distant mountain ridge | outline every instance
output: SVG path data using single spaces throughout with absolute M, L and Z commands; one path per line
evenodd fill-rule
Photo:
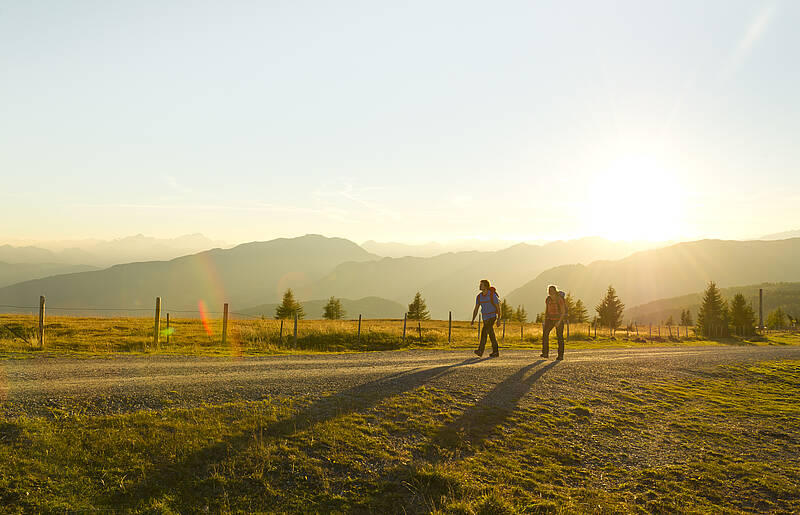
M 108 241 L 100 240 L 83 240 L 52 242 L 40 242 L 32 245 L 14 246 L 7 244 L 0 246 L 0 261 L 18 264 L 29 263 L 55 263 L 71 265 L 91 265 L 97 267 L 106 267 L 111 265 L 135 262 L 168 260 L 210 249 L 224 247 L 224 243 L 212 240 L 198 233 L 174 238 L 163 239 L 145 236 L 141 234 Z
M 765 282 L 800 282 L 800 238 L 774 241 L 749 241 L 705 240 L 681 243 L 664 248 L 638 252 L 617 261 L 600 261 L 587 265 L 564 265 L 547 270 L 533 280 L 511 293 L 508 298 L 513 305 L 523 304 L 532 312 L 538 312 L 543 304 L 548 284 L 555 284 L 582 300 L 590 308 L 597 304 L 608 285 L 613 285 L 624 303 L 629 307 L 660 299 L 696 293 L 703 290 L 711 279 L 723 288 L 738 284 L 755 284 Z
M 326 298 L 332 295 L 353 298 L 377 296 L 408 304 L 417 291 L 421 291 L 433 318 L 446 318 L 450 310 L 457 319 L 466 319 L 471 315 L 480 280 L 487 277 L 503 296 L 544 270 L 559 264 L 585 262 L 623 257 L 638 249 L 637 244 L 613 242 L 600 238 L 583 238 L 577 240 L 552 242 L 541 246 L 521 243 L 502 250 L 491 252 L 474 251 L 442 254 L 428 258 L 413 257 L 391 258 L 358 263 L 341 263 L 330 274 L 313 284 L 312 295 L 316 298 Z
M 0 262 L 0 287 L 9 285 L 29 280 L 42 278 L 55 275 L 81 272 L 97 270 L 97 267 L 82 265 L 67 265 L 59 263 L 21 263 L 23 264 Z
M 278 300 L 286 287 L 294 287 L 299 298 L 306 298 L 311 283 L 328 273 L 336 264 L 346 261 L 372 260 L 378 258 L 348 240 L 312 235 L 297 238 L 248 243 L 229 249 L 215 249 L 166 261 L 156 261 L 118 265 L 103 270 L 62 275 L 24 282 L 0 289 L 0 304 L 14 304 L 29 305 L 38 300 L 39 295 L 45 295 L 49 304 L 66 308 L 137 308 L 152 306 L 155 296 L 161 296 L 167 310 L 197 310 L 199 300 L 219 311 L 223 302 L 230 302 L 234 309 Z

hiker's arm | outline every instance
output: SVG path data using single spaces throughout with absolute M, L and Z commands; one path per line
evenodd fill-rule
M 474 324 L 474 321 L 479 309 L 479 305 L 477 304 L 476 303 L 472 316 L 471 325 Z
M 559 304 L 560 317 L 558 322 L 557 325 L 558 325 L 562 324 L 565 320 L 566 316 L 566 306 L 565 301 L 564 299 L 560 299 Z

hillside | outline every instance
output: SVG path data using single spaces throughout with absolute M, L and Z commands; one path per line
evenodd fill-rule
M 9 263 L 0 261 L 0 287 L 30 280 L 37 279 L 54 275 L 89 271 L 98 269 L 96 267 L 85 265 L 72 265 L 60 263 Z
M 789 282 L 800 281 L 800 238 L 775 241 L 739 241 L 703 240 L 678 244 L 663 248 L 639 252 L 626 258 L 614 261 L 600 261 L 587 265 L 565 265 L 547 270 L 508 296 L 509 303 L 526 305 L 531 313 L 542 305 L 548 284 L 556 284 L 562 289 L 569 291 L 591 308 L 598 303 L 609 284 L 613 285 L 626 306 L 634 306 L 660 299 L 701 292 L 712 279 L 722 288 L 744 284 L 755 284 L 765 282 Z
M 390 318 L 402 318 L 407 306 L 386 299 L 375 297 L 367 297 L 358 300 L 344 299 L 339 299 L 345 312 L 345 319 L 357 318 L 360 313 L 365 319 Z M 306 319 L 317 319 L 321 318 L 328 299 L 318 300 L 302 301 Z M 262 316 L 273 319 L 278 303 L 270 303 L 236 311 L 243 314 L 254 316 Z
M 721 289 L 722 296 L 729 301 L 737 294 L 742 294 L 751 304 L 756 313 L 758 313 L 758 292 L 759 288 L 763 289 L 764 313 L 765 321 L 768 313 L 780 307 L 789 314 L 800 316 L 800 282 L 792 283 L 765 283 L 753 285 L 729 287 Z M 681 311 L 688 308 L 695 321 L 702 299 L 702 292 L 655 301 L 629 308 L 625 314 L 625 320 L 636 320 L 645 323 L 654 323 L 665 320 L 670 316 L 675 320 L 679 320 Z
M 329 272 L 338 264 L 347 261 L 371 260 L 377 258 L 348 240 L 311 235 L 297 238 L 248 243 L 229 249 L 216 249 L 170 260 L 117 265 L 104 270 L 62 275 L 20 283 L 0 289 L 0 304 L 30 305 L 37 303 L 39 295 L 46 294 L 48 305 L 71 308 L 96 307 L 150 308 L 155 296 L 161 296 L 167 310 L 196 310 L 201 299 L 212 309 L 217 309 L 226 301 L 232 303 L 232 309 L 279 300 L 282 293 L 287 287 L 295 288 L 299 298 L 307 298 L 309 285 Z
M 599 259 L 610 259 L 624 257 L 637 248 L 635 244 L 613 242 L 599 238 L 586 238 L 577 240 L 553 242 L 545 245 L 519 244 L 496 252 L 469 252 L 447 253 L 428 258 L 413 257 L 387 258 L 376 261 L 341 264 L 325 277 L 313 285 L 312 294 L 314 298 L 326 298 L 332 295 L 353 298 L 376 296 L 390 299 L 406 306 L 418 290 L 422 293 L 434 318 L 444 318 L 451 309 L 456 319 L 467 319 L 471 314 L 480 279 L 487 278 L 496 286 L 502 295 L 521 285 L 547 268 L 563 263 L 590 262 Z

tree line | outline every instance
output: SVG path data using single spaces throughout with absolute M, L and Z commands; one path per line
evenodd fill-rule
M 723 298 L 718 287 L 712 280 L 705 291 L 697 317 L 696 325 L 697 332 L 705 336 L 729 336 L 733 333 L 743 336 L 755 335 L 756 319 L 754 310 L 742 294 L 736 294 L 729 302 Z M 603 297 L 595 307 L 596 315 L 591 322 L 614 331 L 622 326 L 625 305 L 619 297 L 613 285 L 609 285 Z M 275 312 L 275 319 L 305 318 L 304 307 L 295 299 L 292 289 L 287 289 Z M 574 299 L 571 293 L 566 293 L 567 321 L 574 324 L 590 322 L 587 308 L 581 299 Z M 528 322 L 529 316 L 524 305 L 519 305 L 515 308 L 503 298 L 499 306 L 501 319 L 524 323 Z M 799 324 L 798 318 L 786 313 L 779 307 L 768 315 L 765 325 L 772 330 Z M 425 301 L 419 291 L 408 306 L 407 316 L 408 320 L 430 320 L 430 314 Z M 332 320 L 343 319 L 346 315 L 340 300 L 331 296 L 323 309 L 322 318 Z M 686 326 L 695 326 L 695 322 L 689 309 L 681 309 L 679 325 Z M 535 323 L 543 323 L 545 314 L 541 312 L 536 314 Z M 676 325 L 671 314 L 664 324 Z

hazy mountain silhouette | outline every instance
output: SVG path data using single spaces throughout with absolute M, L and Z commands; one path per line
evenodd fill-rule
M 200 234 L 187 235 L 169 239 L 154 238 L 139 234 L 137 235 L 107 241 L 94 239 L 44 242 L 38 242 L 33 245 L 18 246 L 4 245 L 0 246 L 0 261 L 11 263 L 60 263 L 73 265 L 78 264 L 102 267 L 131 262 L 166 260 L 211 249 L 226 246 L 221 242 L 214 241 Z
M 762 236 L 758 239 L 763 240 L 776 240 L 794 238 L 800 237 L 800 229 L 797 230 L 787 231 Z
M 496 286 L 502 296 L 547 268 L 566 262 L 588 262 L 600 259 L 611 259 L 625 256 L 645 244 L 612 242 L 601 238 L 586 238 L 577 240 L 552 242 L 545 245 L 518 244 L 503 250 L 492 252 L 468 252 L 448 253 L 429 258 L 409 257 L 384 259 L 359 263 L 344 263 L 338 266 L 327 276 L 313 285 L 312 294 L 315 298 L 326 298 L 332 295 L 353 298 L 379 296 L 407 305 L 417 291 L 421 291 L 434 318 L 445 318 L 451 309 L 455 318 L 464 319 L 471 314 L 479 280 L 486 277 Z
M 58 263 L 8 263 L 0 261 L 0 287 L 6 286 L 24 281 L 46 277 L 53 275 L 89 271 L 98 269 L 95 267 L 84 265 L 69 265 Z
M 212 310 L 219 310 L 223 302 L 230 302 L 234 311 L 237 306 L 245 307 L 278 300 L 287 287 L 295 288 L 298 298 L 308 298 L 309 285 L 329 272 L 339 263 L 346 261 L 370 260 L 376 257 L 348 240 L 311 235 L 301 237 L 243 244 L 231 249 L 216 249 L 170 260 L 117 265 L 104 270 L 64 275 L 24 282 L 0 289 L 0 304 L 32 305 L 38 302 L 39 295 L 45 294 L 49 305 L 72 308 L 87 307 L 151 307 L 156 296 L 161 296 L 166 309 L 197 309 L 198 301 L 203 300 Z
M 719 287 L 766 282 L 787 282 L 800 281 L 800 238 L 775 241 L 739 241 L 705 240 L 682 243 L 663 248 L 639 252 L 621 260 L 596 262 L 589 265 L 564 265 L 546 271 L 508 296 L 510 303 L 526 305 L 529 312 L 537 312 L 543 309 L 547 286 L 553 284 L 581 299 L 590 309 L 598 303 L 609 284 L 613 285 L 621 299 L 629 307 L 660 299 L 703 291 L 709 280 L 715 281 Z
M 360 313 L 365 319 L 386 318 L 402 318 L 408 307 L 396 302 L 378 297 L 367 297 L 358 300 L 344 299 L 339 299 L 345 312 L 345 319 L 357 319 Z M 324 307 L 329 299 L 301 301 L 307 319 L 317 319 L 322 318 Z M 264 316 L 268 318 L 274 318 L 276 308 L 280 303 L 269 303 L 236 311 L 244 314 L 254 316 Z
M 763 314 L 765 322 L 768 313 L 780 307 L 786 312 L 794 316 L 800 316 L 800 282 L 792 283 L 766 283 L 744 286 L 737 286 L 720 289 L 722 295 L 729 303 L 735 294 L 742 294 L 752 307 L 758 317 L 758 296 L 759 288 L 763 289 Z M 667 320 L 671 315 L 676 322 L 680 320 L 680 314 L 682 310 L 689 309 L 695 323 L 697 319 L 697 315 L 702 299 L 702 292 L 695 293 L 666 299 L 662 299 L 633 307 L 626 311 L 624 320 L 634 320 L 641 323 L 657 323 Z

